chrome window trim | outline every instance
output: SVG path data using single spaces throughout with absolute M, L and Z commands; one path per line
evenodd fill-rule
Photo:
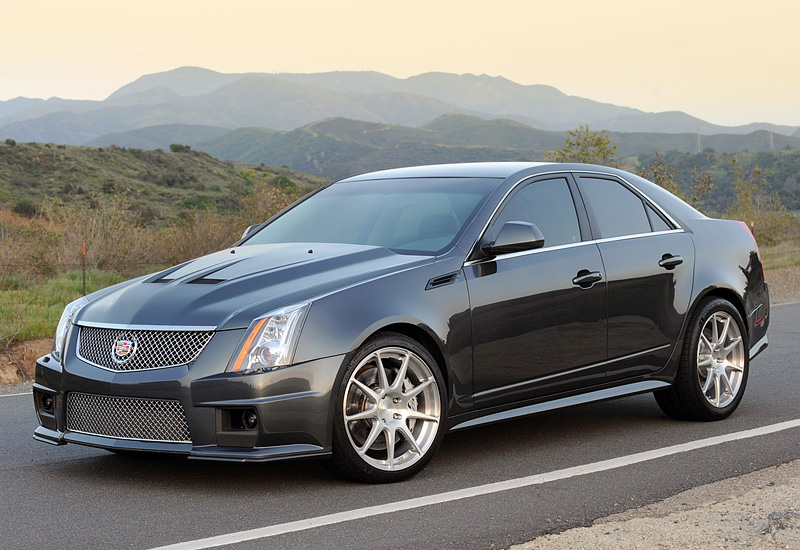
M 218 326 L 192 326 L 170 325 L 150 325 L 128 324 L 102 323 L 87 321 L 77 321 L 75 325 L 93 328 L 99 328 L 119 330 L 137 330 L 160 331 L 207 332 L 216 331 Z
M 465 262 L 464 267 L 490 262 L 496 262 L 508 259 L 547 252 L 589 245 L 597 245 L 612 242 L 672 234 L 686 233 L 683 229 L 672 229 L 672 230 L 644 233 L 599 239 L 541 248 L 530 250 L 510 253 L 490 258 L 482 258 Z
M 685 232 L 681 225 L 661 207 L 633 184 L 626 179 L 616 174 L 591 170 L 556 170 L 528 175 L 514 183 L 499 201 L 471 246 L 466 257 L 470 257 L 474 254 L 481 239 L 484 235 L 490 224 L 508 197 L 523 183 L 542 176 L 563 175 L 571 175 L 579 180 L 578 174 L 589 174 L 602 176 L 620 181 L 634 190 L 635 194 L 666 218 L 675 228 L 667 231 L 653 232 L 642 234 L 629 235 L 584 241 L 535 250 L 509 254 L 489 260 L 481 259 L 466 261 L 462 267 L 466 267 L 487 261 L 495 261 L 509 257 L 513 257 L 550 250 L 555 250 L 585 244 L 593 244 L 628 238 L 637 238 L 643 236 L 672 233 Z

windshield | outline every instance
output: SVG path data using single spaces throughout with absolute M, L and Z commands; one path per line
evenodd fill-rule
M 341 243 L 380 246 L 403 253 L 436 254 L 449 248 L 486 198 L 502 180 L 469 178 L 428 178 L 416 179 L 377 180 L 339 183 L 327 187 L 274 220 L 248 240 L 244 245 L 301 242 Z

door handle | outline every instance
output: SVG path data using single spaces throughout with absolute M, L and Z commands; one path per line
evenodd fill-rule
M 661 267 L 670 270 L 683 263 L 683 258 L 679 255 L 664 254 L 658 264 Z
M 600 272 L 596 271 L 591 272 L 587 270 L 580 270 L 577 274 L 572 280 L 572 284 L 586 288 L 597 282 L 602 280 L 602 275 Z

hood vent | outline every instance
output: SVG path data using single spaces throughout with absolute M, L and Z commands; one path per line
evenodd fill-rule
M 457 279 L 459 275 L 459 272 L 454 272 L 452 273 L 435 277 L 429 280 L 424 290 L 429 290 L 454 283 Z
M 211 285 L 220 283 L 225 282 L 225 279 L 217 279 L 211 278 L 201 277 L 190 281 L 186 284 L 204 284 Z

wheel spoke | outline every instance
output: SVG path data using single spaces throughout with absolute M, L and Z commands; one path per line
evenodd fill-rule
M 721 391 L 720 376 L 715 373 L 713 377 L 714 383 L 714 392 L 715 398 L 712 400 L 715 401 L 716 405 L 719 406 L 721 397 Z
M 378 373 L 379 386 L 381 390 L 385 391 L 389 389 L 389 385 L 385 367 L 379 352 L 375 353 L 376 362 L 376 366 Z
M 419 447 L 413 434 L 406 424 L 402 424 L 399 428 L 399 430 L 402 434 L 404 438 L 410 445 L 412 449 L 416 454 L 420 455 L 423 453 Z
M 386 443 L 387 461 L 389 469 L 392 469 L 394 466 L 394 458 L 396 438 L 395 430 L 387 427 L 383 431 Z
M 352 382 L 364 393 L 370 398 L 377 404 L 381 398 L 379 396 L 373 389 L 366 385 L 356 378 L 353 378 Z
M 712 362 L 712 358 L 709 354 L 708 356 L 701 360 L 699 358 L 698 361 L 697 366 L 700 367 L 708 367 Z
M 375 442 L 379 436 L 381 432 L 381 427 L 377 421 L 373 423 L 373 424 L 369 434 L 363 445 L 359 448 L 357 450 L 358 453 L 364 455 L 372 446 Z
M 742 340 L 741 336 L 736 338 L 732 339 L 730 344 L 729 345 L 724 347 L 724 351 L 726 352 L 726 355 L 729 355 L 732 351 L 738 347 Z
M 414 420 L 419 420 L 439 423 L 439 417 L 422 413 L 418 411 L 414 410 L 409 410 L 406 418 Z
M 712 339 L 715 344 L 719 342 L 719 330 L 717 318 L 716 314 L 711 317 L 712 331 Z
M 397 391 L 402 391 L 403 382 L 404 382 L 407 374 L 408 366 L 410 359 L 410 355 L 406 354 L 403 358 L 400 367 L 393 383 L 390 389 Z
M 714 378 L 713 371 L 709 368 L 706 374 L 706 379 L 705 383 L 702 388 L 702 392 L 707 395 L 707 393 L 713 381 Z
M 726 370 L 732 370 L 738 372 L 743 372 L 744 368 L 741 366 L 735 363 L 729 361 L 725 361 L 724 365 Z
M 733 390 L 732 385 L 728 376 L 726 373 L 721 373 L 720 376 L 721 382 L 723 382 L 725 387 L 724 390 L 726 392 L 730 395 L 733 396 Z
M 371 419 L 377 419 L 377 406 L 371 408 L 355 414 L 347 416 L 345 416 L 345 421 L 349 422 L 353 421 L 357 421 Z
M 710 354 L 713 350 L 713 348 L 711 344 L 704 334 L 701 333 L 700 337 L 700 341 L 707 349 Z
M 717 345 L 723 346 L 726 339 L 731 320 L 730 317 L 726 317 L 724 323 L 722 333 L 717 341 Z
M 407 392 L 403 393 L 404 397 L 409 400 L 415 397 L 433 383 L 433 379 L 427 379 L 418 385 Z

